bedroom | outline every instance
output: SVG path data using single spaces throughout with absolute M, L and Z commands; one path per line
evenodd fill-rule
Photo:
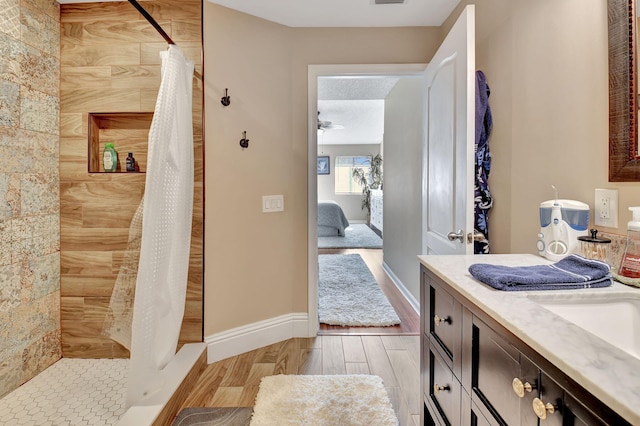
M 317 148 L 318 251 L 320 262 L 320 281 L 323 281 L 323 254 L 342 255 L 346 264 L 348 257 L 360 255 L 368 267 L 362 272 L 367 274 L 371 271 L 401 319 L 400 325 L 388 326 L 364 327 L 368 320 L 348 322 L 343 330 L 334 322 L 328 321 L 331 325 L 321 323 L 321 332 L 376 332 L 384 334 L 416 332 L 417 326 L 414 307 L 417 305 L 401 276 L 410 279 L 414 271 L 415 259 L 411 252 L 421 242 L 397 223 L 412 223 L 412 217 L 419 217 L 420 205 L 411 206 L 411 199 L 420 200 L 420 167 L 420 162 L 415 153 L 420 151 L 420 132 L 405 132 L 419 118 L 422 100 L 419 81 L 415 76 L 406 76 L 385 72 L 378 75 L 335 75 L 318 77 L 317 98 L 318 121 Z M 363 195 L 362 187 L 352 176 L 354 169 L 361 168 L 368 176 L 377 155 L 382 161 L 381 185 L 372 184 L 370 200 Z M 368 312 L 360 314 L 367 318 Z

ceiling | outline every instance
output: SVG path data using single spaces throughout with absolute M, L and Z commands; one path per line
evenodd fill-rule
M 375 4 L 375 0 L 207 0 L 213 3 L 284 25 L 294 27 L 383 27 L 406 26 L 440 26 L 461 0 L 405 0 L 405 4 Z
M 319 120 L 328 121 L 335 125 L 341 125 L 345 129 L 330 129 L 318 132 L 318 144 L 323 145 L 348 144 L 378 144 L 382 141 L 384 130 L 384 99 L 400 78 L 397 77 L 319 77 L 318 82 L 318 102 Z

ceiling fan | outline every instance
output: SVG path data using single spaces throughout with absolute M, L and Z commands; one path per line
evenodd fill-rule
M 329 130 L 335 130 L 344 129 L 344 126 L 336 124 L 332 124 L 332 122 L 330 121 L 324 121 L 319 119 L 320 111 L 318 111 L 318 115 L 317 126 L 318 130 L 322 131 Z

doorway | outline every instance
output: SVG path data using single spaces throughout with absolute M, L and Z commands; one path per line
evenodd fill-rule
M 308 292 L 310 336 L 316 334 L 320 328 L 318 317 L 318 226 L 318 169 L 317 161 L 319 136 L 316 125 L 318 120 L 317 111 L 321 112 L 320 120 L 325 120 L 319 107 L 318 86 L 319 79 L 328 78 L 359 79 L 370 79 L 378 77 L 411 77 L 418 78 L 422 76 L 425 65 L 421 64 L 405 64 L 403 65 L 315 65 L 309 66 L 308 77 L 308 126 L 309 130 L 308 137 L 308 172 L 308 227 L 309 255 L 308 259 L 309 283 Z M 381 286 L 386 285 L 401 298 L 407 295 L 407 291 L 398 288 L 383 269 L 382 253 L 369 252 L 363 251 L 362 255 Z M 368 330 L 358 327 L 345 330 L 348 332 L 369 332 L 373 334 L 384 334 L 384 327 Z M 330 253 L 352 253 L 353 249 L 341 249 Z M 414 303 L 409 304 L 409 311 L 417 310 L 417 304 L 414 297 Z M 355 196 L 358 205 L 361 197 Z

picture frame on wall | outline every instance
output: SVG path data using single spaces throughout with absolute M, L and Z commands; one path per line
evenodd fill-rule
M 318 156 L 317 159 L 317 174 L 320 175 L 326 175 L 330 174 L 330 157 L 328 156 Z

